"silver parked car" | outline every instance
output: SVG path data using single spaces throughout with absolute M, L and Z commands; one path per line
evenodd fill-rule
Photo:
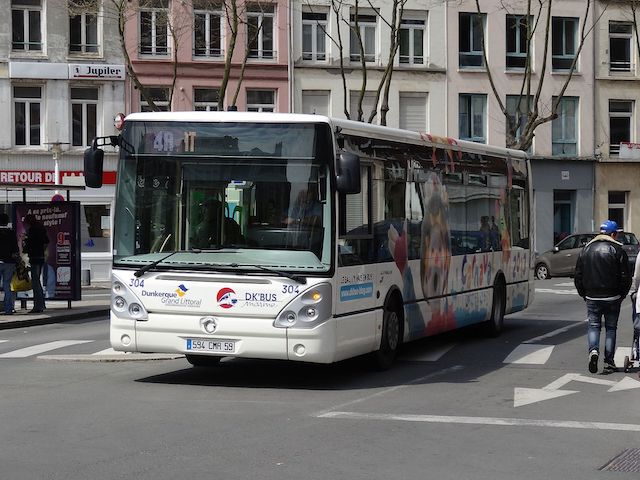
M 584 246 L 595 237 L 598 233 L 583 233 L 570 235 L 562 240 L 551 249 L 537 256 L 535 263 L 535 276 L 539 279 L 546 279 L 551 277 L 574 276 L 576 263 L 579 254 Z M 635 234 L 628 232 L 618 231 L 617 241 L 621 242 L 629 258 L 630 268 L 632 274 L 640 246 Z

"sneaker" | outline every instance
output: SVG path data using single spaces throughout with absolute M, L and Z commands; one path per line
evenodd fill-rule
M 598 369 L 598 362 L 599 354 L 597 350 L 592 350 L 589 355 L 589 364 L 588 366 L 590 373 L 596 373 Z
M 605 361 L 605 362 L 602 373 L 605 374 L 609 374 L 617 372 L 618 370 L 614 363 L 612 363 Z

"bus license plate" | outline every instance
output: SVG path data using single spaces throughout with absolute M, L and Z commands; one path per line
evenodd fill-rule
M 207 339 L 186 339 L 186 351 L 193 351 L 217 352 L 228 353 L 235 353 L 235 341 L 229 340 Z

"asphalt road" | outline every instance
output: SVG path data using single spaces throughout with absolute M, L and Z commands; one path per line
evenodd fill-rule
M 83 480 L 204 478 L 319 479 L 639 479 L 640 460 L 626 462 L 627 472 L 601 470 L 617 466 L 610 461 L 629 449 L 640 449 L 640 383 L 636 372 L 592 376 L 587 369 L 585 308 L 568 278 L 537 281 L 537 299 L 528 310 L 508 317 L 504 334 L 498 338 L 484 339 L 475 328 L 407 345 L 395 367 L 387 372 L 371 372 L 362 358 L 327 366 L 239 359 L 222 362 L 217 369 L 192 369 L 184 359 L 139 361 L 101 361 L 109 346 L 107 318 L 0 331 L 0 477 L 4 480 Z M 628 347 L 631 342 L 630 303 L 626 300 L 621 314 L 618 347 Z

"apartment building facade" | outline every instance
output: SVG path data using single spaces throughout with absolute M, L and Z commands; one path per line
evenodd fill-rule
M 240 110 L 290 112 L 289 73 L 289 1 L 199 0 L 180 2 L 168 0 L 133 0 L 127 4 L 125 31 L 127 53 L 138 81 L 146 89 L 157 110 L 219 110 L 220 86 L 228 80 L 221 108 L 235 107 Z M 128 111 L 142 111 L 154 109 L 129 76 L 126 94 Z
M 396 55 L 391 55 L 391 25 L 395 2 L 380 0 L 369 2 L 340 2 L 332 0 L 292 0 L 292 41 L 291 60 L 293 71 L 292 82 L 292 111 L 300 113 L 313 113 L 359 120 L 358 106 L 362 90 L 362 120 L 384 123 L 388 126 L 445 135 L 446 131 L 446 82 L 445 2 L 426 2 L 418 0 L 408 0 L 397 24 L 399 46 Z M 376 95 L 391 59 L 393 69 L 387 103 L 383 99 L 383 89 L 376 104 Z M 386 120 L 382 120 L 381 108 L 385 103 L 389 104 Z
M 595 172 L 596 181 L 595 218 L 611 218 L 617 221 L 620 227 L 630 231 L 640 231 L 640 190 L 637 185 L 640 174 L 640 125 L 638 121 L 638 102 L 640 98 L 640 87 L 639 54 L 637 46 L 637 23 L 634 19 L 631 2 L 602 1 L 597 3 L 596 15 L 600 18 L 594 29 L 595 46 L 594 57 L 599 60 L 595 63 L 595 116 L 596 122 L 595 137 L 598 154 Z
M 64 194 L 64 185 L 82 183 L 83 152 L 95 136 L 114 134 L 113 118 L 124 109 L 124 91 L 125 70 L 121 50 L 113 39 L 117 38 L 117 23 L 106 7 L 107 2 L 90 4 L 63 0 L 6 0 L 2 3 L 10 9 L 11 14 L 0 18 L 0 121 L 6 128 L 0 130 L 0 187 L 5 184 L 0 209 L 9 213 L 11 202 L 23 200 L 23 191 L 7 189 L 6 184 L 13 183 L 39 185 L 60 183 Z M 105 185 L 99 190 L 71 191 L 71 200 L 81 201 L 81 246 L 82 268 L 89 271 L 92 280 L 106 280 L 110 277 L 112 212 L 117 155 L 108 149 L 105 159 Z M 28 201 L 50 201 L 54 191 L 31 189 L 26 192 Z

